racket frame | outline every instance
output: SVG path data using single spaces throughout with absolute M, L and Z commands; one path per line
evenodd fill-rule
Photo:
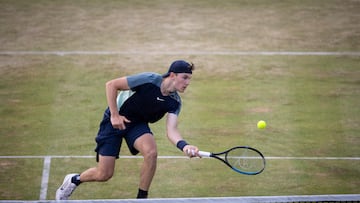
M 223 162 L 224 163 L 233 170 L 239 173 L 247 175 L 255 175 L 259 174 L 264 171 L 266 165 L 266 161 L 264 155 L 258 150 L 254 148 L 247 146 L 235 146 L 237 147 L 233 147 L 225 151 L 217 153 L 208 152 L 204 151 L 199 151 L 198 154 L 202 157 L 209 157 L 217 159 Z M 257 152 L 262 159 L 263 163 L 263 167 L 262 169 L 258 171 L 250 172 L 242 171 L 234 167 L 230 164 L 229 163 L 227 159 L 228 152 L 239 148 L 246 149 L 254 150 L 253 151 Z M 225 155 L 225 159 L 221 158 L 220 155 Z

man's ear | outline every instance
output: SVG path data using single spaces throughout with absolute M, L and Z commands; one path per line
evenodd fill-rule
M 171 71 L 169 77 L 172 78 L 174 78 L 176 75 L 176 73 L 172 72 Z

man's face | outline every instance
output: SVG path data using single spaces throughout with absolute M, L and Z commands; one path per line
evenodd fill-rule
M 183 93 L 187 87 L 190 83 L 191 77 L 192 79 L 192 74 L 186 73 L 177 73 L 173 75 L 174 79 L 173 81 L 174 87 L 176 90 L 177 91 Z

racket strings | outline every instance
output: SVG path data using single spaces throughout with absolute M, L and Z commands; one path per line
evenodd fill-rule
M 252 172 L 256 172 L 261 171 L 264 167 L 263 159 L 261 155 L 257 152 L 253 150 L 246 148 L 236 148 L 228 152 L 226 158 L 228 163 L 234 168 L 241 171 L 250 173 Z

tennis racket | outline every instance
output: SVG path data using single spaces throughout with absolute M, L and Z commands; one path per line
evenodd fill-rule
M 254 148 L 246 146 L 237 146 L 222 152 L 216 153 L 201 151 L 200 150 L 198 154 L 203 157 L 209 157 L 217 159 L 221 161 L 236 172 L 247 175 L 256 175 L 262 172 L 265 168 L 266 162 L 264 157 L 262 153 L 258 150 Z

